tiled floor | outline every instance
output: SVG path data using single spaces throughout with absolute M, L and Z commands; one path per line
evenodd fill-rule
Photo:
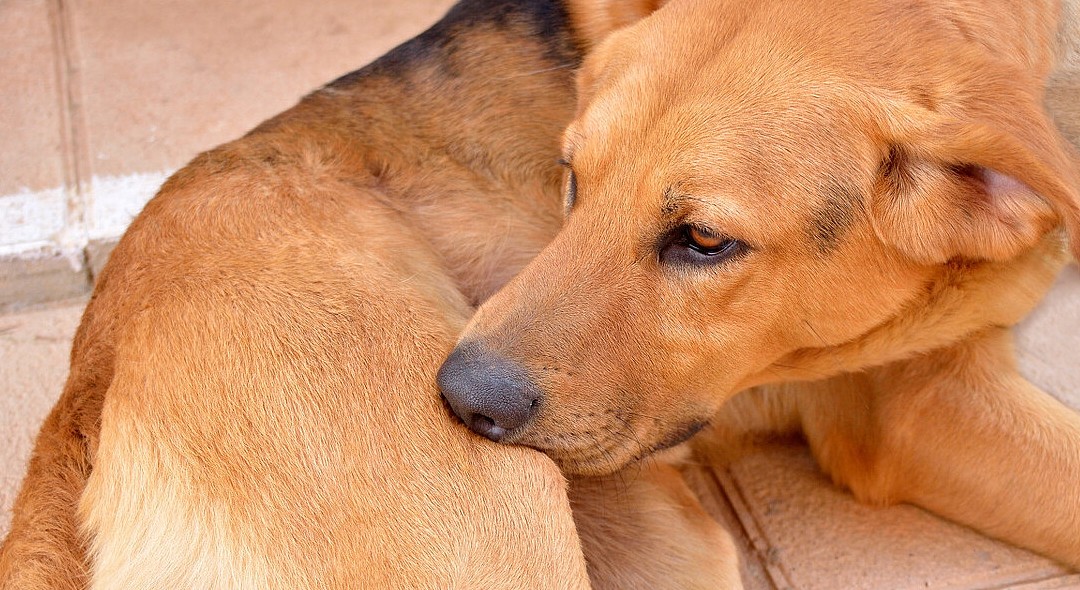
M 153 0 L 0 0 L 0 66 L 8 83 L 0 99 L 0 253 L 35 243 L 45 260 L 17 275 L 0 273 L 0 298 L 19 289 L 54 289 L 54 297 L 87 288 L 101 243 L 107 245 L 168 173 L 202 150 L 237 136 L 316 86 L 366 62 L 433 21 L 450 2 L 437 0 L 291 2 L 287 0 L 208 2 Z M 822 477 L 802 447 L 765 447 L 722 472 L 695 474 L 724 498 L 710 510 L 731 522 L 745 547 L 747 587 L 758 589 L 903 589 L 1080 588 L 1080 577 L 1025 551 L 1009 547 L 908 506 L 885 509 L 862 507 Z M 34 432 L 65 379 L 67 350 L 83 302 L 78 301 L 50 309 L 0 316 L 0 473 L 1 531 L 5 530 L 13 485 L 20 477 Z M 1019 338 L 1023 366 L 1034 381 L 1080 407 L 1080 366 L 1075 361 L 1080 345 L 1080 273 L 1072 266 L 1045 305 L 1027 323 Z M 34 271 L 44 275 L 19 283 Z

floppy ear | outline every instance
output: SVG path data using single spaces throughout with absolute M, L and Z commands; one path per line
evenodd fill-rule
M 1063 139 L 1044 112 L 1032 100 L 1027 108 L 1002 110 L 992 123 L 981 117 L 974 121 L 961 120 L 925 110 L 912 117 L 889 117 L 892 128 L 889 154 L 882 166 L 871 209 L 878 236 L 914 258 L 927 263 L 941 263 L 957 257 L 990 260 L 1008 260 L 1035 245 L 1042 236 L 1063 222 L 1069 232 L 1073 254 L 1080 260 L 1080 173 L 1073 148 Z
M 568 0 L 567 8 L 579 41 L 585 51 L 589 51 L 612 32 L 629 25 L 647 16 L 664 4 L 668 0 Z

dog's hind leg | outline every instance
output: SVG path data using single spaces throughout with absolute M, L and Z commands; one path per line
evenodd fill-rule
M 741 589 L 737 549 L 729 533 L 706 513 L 678 470 L 659 460 L 646 460 L 609 476 L 571 479 L 569 492 L 574 517 L 585 555 L 592 587 L 597 590 L 629 588 L 673 589 Z
M 53 589 L 76 590 L 85 586 L 88 577 L 84 551 L 75 517 L 75 507 L 89 471 L 89 462 L 84 449 L 74 449 L 78 443 L 58 426 L 60 420 L 55 410 L 43 427 L 28 473 L 16 502 L 11 532 L 0 548 L 0 589 L 38 590 Z
M 0 590 L 78 590 L 87 586 L 89 573 L 84 543 L 76 517 L 76 506 L 91 470 L 92 449 L 96 443 L 96 428 L 92 426 L 100 417 L 101 395 L 99 388 L 83 379 L 87 374 L 77 367 L 65 393 L 47 418 L 36 441 L 27 474 L 15 503 L 11 531 L 0 547 Z
M 798 407 L 805 434 L 818 461 L 837 483 L 848 486 L 863 501 L 878 503 L 910 502 L 987 534 L 1053 557 L 1074 567 L 1080 567 L 1080 414 L 1033 386 L 1017 373 L 1009 331 L 995 327 L 945 349 L 862 373 L 806 385 L 798 394 Z

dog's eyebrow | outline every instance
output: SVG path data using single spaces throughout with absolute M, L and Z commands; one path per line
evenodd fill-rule
M 661 206 L 661 214 L 667 218 L 676 217 L 691 208 L 704 209 L 728 217 L 733 212 L 719 203 L 681 192 L 676 187 L 670 186 L 664 190 Z
M 685 201 L 685 196 L 677 193 L 674 188 L 670 186 L 664 189 L 663 200 L 661 207 L 661 212 L 664 217 L 670 217 L 675 216 L 682 207 Z

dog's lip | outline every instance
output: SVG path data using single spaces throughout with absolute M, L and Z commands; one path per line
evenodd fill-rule
M 544 453 L 554 461 L 563 472 L 570 474 L 588 476 L 600 476 L 613 473 L 635 461 L 635 456 L 622 449 L 595 449 L 595 452 L 588 453 L 572 452 L 584 449 L 573 449 L 568 453 L 547 450 L 531 447 Z
M 649 448 L 642 456 L 668 449 L 687 441 L 702 430 L 709 424 L 709 420 L 696 420 L 686 424 L 673 432 L 659 442 Z

